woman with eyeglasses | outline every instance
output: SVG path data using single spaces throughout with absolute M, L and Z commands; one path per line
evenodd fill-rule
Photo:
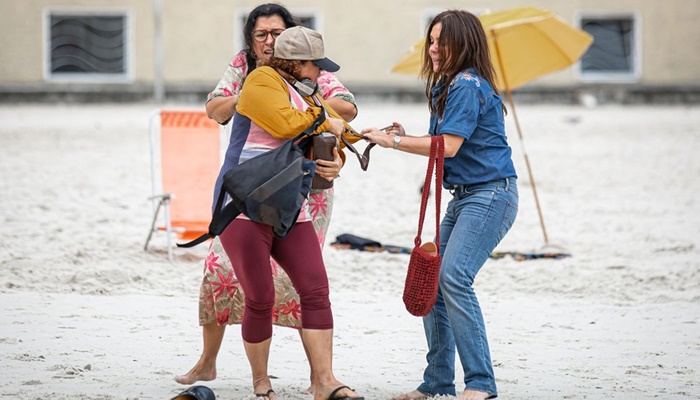
M 239 98 L 240 90 L 247 74 L 254 69 L 262 61 L 269 59 L 273 51 L 274 39 L 287 28 L 297 26 L 298 23 L 288 10 L 281 5 L 273 3 L 259 5 L 249 14 L 244 27 L 244 39 L 246 48 L 237 54 L 232 60 L 215 89 L 207 96 L 206 111 L 210 118 L 215 120 L 221 124 L 227 123 L 232 116 Z M 322 95 L 329 105 L 347 121 L 352 121 L 358 113 L 354 97 L 337 79 L 332 73 L 324 71 L 319 80 L 319 84 Z
M 203 347 L 199 360 L 187 373 L 176 378 L 177 383 L 189 385 L 199 381 L 211 381 L 217 377 L 216 362 L 227 324 L 241 324 L 245 303 L 245 293 L 238 285 L 238 281 L 230 260 L 222 246 L 220 238 L 216 237 L 212 242 L 208 255 L 204 263 L 204 274 L 199 297 L 199 323 L 202 327 Z M 271 3 L 258 6 L 248 15 L 244 28 L 245 48 L 234 57 L 215 88 L 208 96 L 206 110 L 210 118 L 222 124 L 227 123 L 234 115 L 244 81 L 250 72 L 269 59 L 273 53 L 275 39 L 287 28 L 297 26 L 297 22 L 286 8 L 278 4 Z M 274 324 L 299 329 L 303 325 L 299 297 L 285 271 L 271 258 L 268 266 L 273 272 L 275 292 L 275 302 L 273 318 Z M 354 96 L 343 86 L 331 72 L 321 70 L 317 81 L 319 93 L 333 109 L 347 122 L 355 118 L 357 111 Z M 323 190 L 312 190 L 308 202 L 319 244 L 323 247 L 333 207 L 333 188 Z M 318 160 L 316 173 L 331 181 L 337 177 L 343 164 L 342 151 L 331 161 Z M 311 384 L 305 393 L 313 393 L 315 389 L 313 366 L 310 372 Z
M 385 132 L 372 128 L 361 131 L 368 140 L 383 147 L 424 156 L 430 155 L 431 135 L 442 135 L 445 145 L 443 186 L 453 194 L 440 225 L 440 247 L 441 263 L 437 301 L 428 315 L 422 318 L 428 344 L 427 361 L 422 383 L 413 391 L 396 396 L 393 400 L 410 400 L 430 398 L 439 395 L 456 396 L 455 377 L 455 356 L 457 352 L 464 374 L 464 385 L 458 400 L 481 400 L 498 396 L 483 315 L 472 284 L 491 253 L 514 223 L 518 207 L 517 178 L 505 132 L 504 121 L 505 108 L 495 84 L 495 75 L 484 30 L 478 18 L 467 11 L 448 10 L 439 14 L 429 24 L 425 41 L 421 75 L 426 81 L 426 94 L 429 100 L 430 128 L 428 135 L 409 136 L 398 122 Z

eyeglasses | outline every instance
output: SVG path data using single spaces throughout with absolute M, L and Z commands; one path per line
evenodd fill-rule
M 253 38 L 258 42 L 263 42 L 267 40 L 268 35 L 271 35 L 272 38 L 275 39 L 285 30 L 283 29 L 275 29 L 273 30 L 258 30 L 253 32 Z

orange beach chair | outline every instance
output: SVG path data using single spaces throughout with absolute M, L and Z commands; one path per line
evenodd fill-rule
M 175 234 L 179 239 L 188 240 L 195 238 L 208 231 L 208 226 L 211 219 L 212 197 L 214 184 L 221 165 L 223 150 L 221 144 L 225 142 L 225 128 L 208 118 L 204 111 L 169 110 L 157 110 L 150 118 L 150 137 L 152 192 L 153 219 L 144 250 L 147 250 L 153 234 L 159 231 L 165 231 L 167 236 L 168 256 L 169 262 L 173 261 L 171 237 Z M 164 218 L 162 225 L 158 226 L 158 217 L 162 207 Z

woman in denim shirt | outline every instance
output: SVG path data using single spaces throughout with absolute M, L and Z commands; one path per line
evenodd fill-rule
M 445 155 L 443 184 L 453 195 L 440 226 L 440 252 L 442 260 L 437 301 L 433 309 L 423 320 L 425 332 L 429 347 L 427 355 L 428 365 L 424 371 L 423 382 L 416 390 L 394 397 L 400 400 L 425 398 L 437 395 L 455 395 L 455 352 L 458 352 L 464 373 L 464 388 L 459 400 L 495 398 L 497 392 L 483 316 L 472 285 L 478 272 L 512 225 L 517 214 L 518 198 L 516 175 L 504 129 L 505 108 L 495 86 L 495 73 L 490 59 L 485 32 L 478 18 L 465 11 L 448 10 L 437 15 L 429 25 L 423 59 L 422 77 L 426 79 L 426 94 L 430 102 L 430 136 L 407 136 L 402 124 L 396 123 L 384 133 L 372 127 L 362 132 L 369 141 L 384 147 L 425 156 L 429 155 L 431 135 L 444 135 Z

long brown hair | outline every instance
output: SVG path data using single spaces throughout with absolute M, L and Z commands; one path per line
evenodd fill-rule
M 432 105 L 433 101 L 431 89 L 444 79 L 445 84 L 449 84 L 456 76 L 460 72 L 468 68 L 474 68 L 477 74 L 488 82 L 498 95 L 499 91 L 495 84 L 495 72 L 490 57 L 486 35 L 480 20 L 474 15 L 464 10 L 447 10 L 434 17 L 427 29 L 423 54 L 421 77 L 426 80 L 426 95 L 429 100 L 429 107 L 433 113 Z M 429 52 L 431 41 L 430 35 L 433 28 L 438 23 L 442 24 L 438 50 L 442 63 L 440 68 L 437 72 L 433 71 L 432 62 Z M 447 98 L 448 90 L 443 90 L 434 101 L 437 105 L 437 113 L 439 117 L 443 115 Z M 506 112 L 504 106 L 502 111 Z

